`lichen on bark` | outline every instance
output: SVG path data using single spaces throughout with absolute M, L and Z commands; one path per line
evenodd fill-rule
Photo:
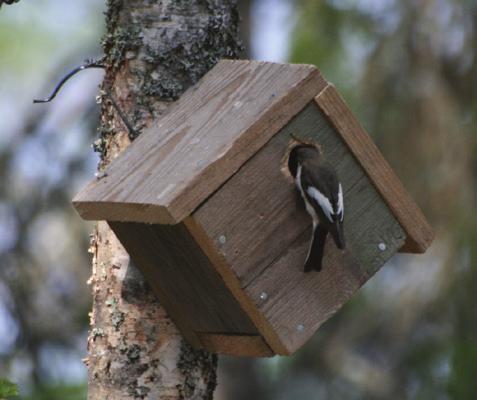
M 196 82 L 222 58 L 236 58 L 242 49 L 238 37 L 238 26 L 239 18 L 235 1 L 227 0 L 198 0 L 182 1 L 176 0 L 150 1 L 138 0 L 134 1 L 108 0 L 107 23 L 107 31 L 102 41 L 107 69 L 103 90 L 109 90 L 115 85 L 115 90 L 128 110 L 129 117 L 137 133 L 153 119 L 159 117 L 170 102 L 175 100 L 190 86 Z M 101 141 L 96 147 L 101 153 L 103 157 L 107 157 L 105 142 L 111 134 L 110 124 L 105 123 L 100 126 Z M 121 96 L 122 87 L 117 87 L 118 79 L 128 84 Z M 127 74 L 127 83 L 122 75 Z
M 137 132 L 161 117 L 171 103 L 210 69 L 222 58 L 236 58 L 241 49 L 237 35 L 238 17 L 235 0 L 165 0 L 161 1 L 143 0 L 107 0 L 106 31 L 102 42 L 105 55 L 106 74 L 101 89 L 101 119 L 99 129 L 100 137 L 95 143 L 95 148 L 101 154 L 100 169 L 106 165 L 137 136 L 128 132 L 104 94 L 110 92 Z M 216 383 L 217 357 L 204 351 L 195 350 L 185 343 L 179 333 L 106 223 L 99 222 L 92 242 L 93 270 L 91 281 L 94 302 L 91 317 L 91 331 L 88 339 L 89 399 L 211 399 Z

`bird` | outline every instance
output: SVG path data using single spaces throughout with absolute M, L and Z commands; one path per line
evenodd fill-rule
M 305 272 L 321 270 L 324 247 L 328 233 L 330 233 L 337 248 L 341 250 L 345 249 L 345 242 L 343 226 L 344 218 L 343 188 L 336 171 L 332 164 L 326 160 L 319 145 L 302 141 L 294 138 L 296 142 L 290 150 L 288 158 L 288 168 L 294 179 L 296 187 L 304 201 L 307 212 L 311 216 L 313 225 L 312 238 L 304 268 Z

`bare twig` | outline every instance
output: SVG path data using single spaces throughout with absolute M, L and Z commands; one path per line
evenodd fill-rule
M 300 144 L 304 144 L 306 143 L 302 139 L 297 136 L 295 132 L 291 133 L 290 134 L 291 138 L 297 142 L 302 143 Z
M 322 154 L 323 154 L 323 150 L 321 145 L 318 143 L 312 140 L 306 140 L 299 137 L 297 135 L 294 131 L 293 133 L 290 133 L 291 138 L 296 142 L 297 142 L 301 145 L 310 146 L 314 147 Z
M 85 69 L 92 68 L 100 68 L 104 69 L 106 67 L 97 60 L 86 60 L 84 64 L 74 69 L 64 76 L 54 89 L 50 96 L 44 99 L 34 99 L 32 103 L 44 103 L 51 102 L 56 96 L 63 86 L 71 77 L 75 75 L 79 72 Z
M 94 60 L 86 60 L 84 64 L 74 69 L 64 76 L 61 80 L 56 86 L 50 96 L 44 99 L 34 99 L 32 103 L 47 103 L 52 101 L 56 96 L 66 82 L 72 77 L 81 71 L 86 69 L 93 68 L 99 68 L 104 69 L 105 65 L 100 62 L 102 61 Z M 132 139 L 138 136 L 138 131 L 133 128 L 133 127 L 114 99 L 112 95 L 109 91 L 104 92 L 106 97 L 111 103 L 113 107 L 116 111 L 129 132 L 129 137 Z
M 138 131 L 134 129 L 112 96 L 110 92 L 105 92 L 105 95 L 107 98 L 111 103 L 113 107 L 116 111 L 129 132 L 129 137 L 131 140 L 137 137 L 139 133 Z

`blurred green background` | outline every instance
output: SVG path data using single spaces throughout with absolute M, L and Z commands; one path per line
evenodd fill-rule
M 344 399 L 477 399 L 477 220 L 472 209 L 476 202 L 477 152 L 477 0 L 294 0 L 240 0 L 247 57 L 314 64 L 337 86 L 435 227 L 438 236 L 430 250 L 423 256 L 397 255 L 340 312 L 320 329 L 313 339 L 293 357 L 256 360 L 221 358 L 216 400 Z M 95 138 L 99 111 L 94 99 L 103 73 L 92 69 L 73 78 L 52 105 L 32 105 L 32 99 L 46 96 L 60 76 L 86 59 L 99 55 L 105 4 L 101 1 L 64 2 L 59 0 L 24 1 L 0 7 L 0 377 L 17 382 L 23 399 L 85 399 L 86 370 L 80 359 L 85 356 L 90 293 L 86 282 L 91 272 L 87 238 L 93 227 L 78 218 L 69 203 L 74 193 L 93 175 L 97 159 L 90 147 Z

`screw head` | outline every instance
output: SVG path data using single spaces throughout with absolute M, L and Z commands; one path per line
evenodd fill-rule
M 265 292 L 262 292 L 260 295 L 260 299 L 263 300 L 267 300 L 268 296 L 269 295 Z
M 99 172 L 95 172 L 95 174 L 94 174 L 97 180 L 99 180 L 107 176 L 107 173 L 102 171 L 97 171 Z
M 306 327 L 302 324 L 299 324 L 296 329 L 297 329 L 298 332 L 303 332 L 305 328 Z
M 386 249 L 386 244 L 382 242 L 378 244 L 378 247 L 380 251 L 385 251 Z
M 219 236 L 218 240 L 220 244 L 224 244 L 226 243 L 226 239 L 225 235 L 220 235 L 222 236 Z

